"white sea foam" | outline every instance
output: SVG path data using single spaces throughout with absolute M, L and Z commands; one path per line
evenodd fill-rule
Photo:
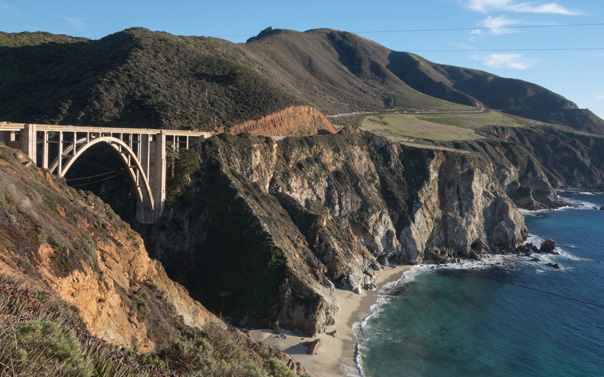
M 402 276 L 399 280 L 387 284 L 380 288 L 378 298 L 375 304 L 371 306 L 370 313 L 360 322 L 356 322 L 353 326 L 353 330 L 356 340 L 355 362 L 357 366 L 359 375 L 365 377 L 361 365 L 361 360 L 364 350 L 359 341 L 363 334 L 364 329 L 368 326 L 368 321 L 372 318 L 379 315 L 383 306 L 397 296 L 401 289 L 407 284 L 415 280 L 417 276 L 423 273 L 439 269 L 470 270 L 477 270 L 490 268 L 496 266 L 512 265 L 519 258 L 514 255 L 486 255 L 480 260 L 463 260 L 459 262 L 443 264 L 424 264 L 415 266 L 404 272 Z M 347 376 L 356 376 L 353 374 L 347 374 Z
M 561 207 L 564 208 L 585 209 L 589 209 L 598 208 L 600 207 L 596 204 L 591 202 L 578 199 L 574 198 L 571 198 L 563 196 L 559 196 L 559 198 L 562 202 L 566 203 L 570 207 Z
M 587 261 L 591 259 L 579 257 L 574 254 L 568 250 L 557 245 L 555 250 L 560 254 L 554 254 L 540 253 L 539 258 L 547 262 L 553 262 L 557 260 L 564 259 L 576 261 Z M 539 248 L 541 244 L 544 240 L 544 238 L 531 234 L 530 234 L 525 242 L 532 243 Z M 569 245 L 569 248 L 575 249 L 577 247 L 573 245 Z

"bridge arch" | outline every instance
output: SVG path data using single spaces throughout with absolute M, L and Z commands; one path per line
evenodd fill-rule
M 154 221 L 154 214 L 155 206 L 153 194 L 151 190 L 150 181 L 136 153 L 123 141 L 115 137 L 109 136 L 102 136 L 93 139 L 81 138 L 75 143 L 68 146 L 64 149 L 62 154 L 56 157 L 49 167 L 50 172 L 59 176 L 64 177 L 76 161 L 90 148 L 98 144 L 104 143 L 108 145 L 117 152 L 126 166 L 130 177 L 135 187 L 137 202 L 137 218 L 140 223 L 149 223 Z M 77 153 L 73 153 L 75 147 Z
M 137 220 L 142 223 L 153 223 L 159 219 L 165 206 L 166 194 L 166 148 L 170 147 L 174 153 L 181 147 L 185 148 L 203 142 L 213 135 L 213 133 L 189 130 L 176 130 L 131 128 L 49 125 L 0 122 L 0 140 L 12 147 L 21 149 L 36 165 L 62 177 L 66 174 L 75 162 L 89 148 L 99 143 L 105 143 L 117 151 L 128 168 L 130 176 L 135 183 L 137 202 Z

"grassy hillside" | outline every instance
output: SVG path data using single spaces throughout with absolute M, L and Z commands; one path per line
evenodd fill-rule
M 466 141 L 479 139 L 484 137 L 474 131 L 489 126 L 550 128 L 554 125 L 507 114 L 497 111 L 489 111 L 485 112 L 447 113 L 428 114 L 424 113 L 389 113 L 367 116 L 360 122 L 360 128 L 388 138 L 391 140 L 416 145 L 426 144 L 434 146 L 433 142 Z
M 234 44 L 220 39 L 178 36 L 136 28 L 116 33 L 96 41 L 89 41 L 40 33 L 33 35 L 0 34 L 0 82 L 0 120 L 52 123 L 223 130 L 235 124 L 264 116 L 294 105 L 312 106 L 327 114 L 392 110 L 469 110 L 490 108 L 533 119 L 570 126 L 587 132 L 604 133 L 604 121 L 561 96 L 531 83 L 503 78 L 481 71 L 432 63 L 414 54 L 393 51 L 369 40 L 350 33 L 327 29 L 318 29 L 305 32 L 267 29 L 244 44 Z
M 131 29 L 95 41 L 91 41 L 68 56 L 34 75 L 11 85 L 0 92 L 0 100 L 8 105 L 2 109 L 0 115 L 2 119 L 75 124 L 118 125 L 134 127 L 201 128 L 209 129 L 271 113 L 296 103 L 294 98 L 277 88 L 255 70 L 239 62 L 240 54 L 236 45 L 217 39 L 172 36 L 166 33 L 153 33 L 144 29 Z
M 22 33 L 6 33 L 0 32 L 0 89 L 5 85 L 25 79 L 26 77 L 46 68 L 49 65 L 78 48 L 87 40 L 83 38 L 76 38 L 63 35 L 57 35 L 39 32 L 35 33 L 24 32 Z

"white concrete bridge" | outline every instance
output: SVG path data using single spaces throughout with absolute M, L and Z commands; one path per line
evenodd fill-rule
M 141 223 L 154 223 L 162 213 L 166 197 L 166 148 L 172 148 L 175 152 L 180 148 L 188 148 L 193 145 L 204 141 L 213 134 L 208 132 L 154 129 L 93 127 L 27 124 L 0 122 L 0 142 L 23 152 L 38 166 L 47 169 L 53 174 L 62 178 L 85 151 L 98 143 L 104 143 L 115 149 L 122 159 L 136 188 L 137 206 L 136 219 Z

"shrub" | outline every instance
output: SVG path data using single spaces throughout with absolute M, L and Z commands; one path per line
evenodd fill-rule
M 1 347 L 3 351 L 1 361 L 3 365 L 11 365 L 9 374 L 16 375 L 89 376 L 92 370 L 90 365 L 83 360 L 81 345 L 72 330 L 60 328 L 57 324 L 48 320 L 26 320 L 9 329 L 0 337 Z

